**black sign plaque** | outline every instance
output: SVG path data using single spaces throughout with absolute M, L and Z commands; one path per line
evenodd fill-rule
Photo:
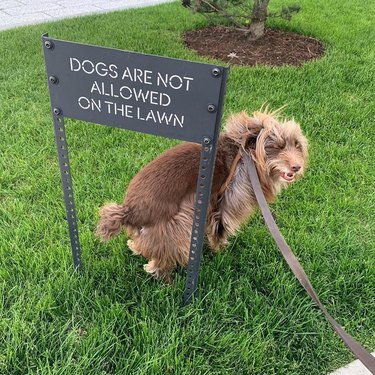
M 211 185 L 227 77 L 230 70 L 225 67 L 120 50 L 53 39 L 44 34 L 42 38 L 58 154 L 74 263 L 76 268 L 82 268 L 81 255 L 73 192 L 64 121 L 65 117 L 172 138 L 198 143 L 202 144 L 202 151 L 195 209 L 196 213 L 193 225 L 188 271 L 187 285 L 184 298 L 185 303 L 189 301 L 196 288 L 205 227 L 205 222 Z
M 223 80 L 225 80 L 227 69 L 222 67 L 199 63 L 76 43 L 46 38 L 48 49 L 45 45 L 45 59 L 52 106 L 60 109 L 63 116 L 172 138 L 201 143 L 203 137 L 214 137 Z

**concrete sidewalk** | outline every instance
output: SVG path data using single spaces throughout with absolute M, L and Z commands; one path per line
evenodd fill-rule
M 64 18 L 107 12 L 111 11 L 153 5 L 166 2 L 169 0 L 111 0 L 107 1 L 103 0 L 14 0 L 0 0 L 0 30 L 8 29 L 20 26 L 39 23 L 56 20 Z
M 328 375 L 371 375 L 371 372 L 358 360 L 356 360 L 345 366 L 337 370 L 330 374 Z M 371 353 L 375 358 L 375 352 Z

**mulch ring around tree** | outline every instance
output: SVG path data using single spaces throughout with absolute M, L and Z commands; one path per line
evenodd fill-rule
M 315 38 L 281 30 L 266 29 L 265 34 L 261 39 L 254 41 L 249 40 L 243 31 L 233 29 L 221 26 L 213 26 L 202 29 L 187 31 L 182 35 L 186 46 L 191 49 L 195 50 L 199 55 L 218 59 L 233 65 L 248 65 L 253 66 L 261 64 L 271 66 L 294 65 L 299 66 L 308 61 L 320 58 L 324 52 L 323 44 Z

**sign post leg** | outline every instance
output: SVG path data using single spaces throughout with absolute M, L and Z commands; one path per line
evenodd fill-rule
M 216 140 L 212 140 L 206 137 L 202 142 L 202 147 L 200 163 L 195 200 L 195 206 L 189 256 L 189 260 L 187 270 L 187 275 L 186 286 L 183 300 L 183 304 L 186 305 L 192 301 L 193 295 L 197 289 L 198 277 L 199 273 L 201 256 L 205 234 L 206 220 L 209 203 L 214 168 L 216 153 Z
M 54 108 L 53 114 L 54 128 L 59 164 L 62 182 L 68 225 L 73 258 L 74 265 L 75 269 L 82 270 L 81 252 L 78 231 L 77 219 L 74 199 L 72 181 L 68 152 L 68 145 L 67 145 L 65 128 L 63 116 L 59 115 L 59 111 Z

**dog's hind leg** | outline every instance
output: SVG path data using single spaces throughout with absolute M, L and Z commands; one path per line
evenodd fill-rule
M 165 221 L 161 220 L 158 224 L 151 227 L 144 228 L 140 233 L 139 237 L 133 238 L 139 242 L 139 246 L 142 255 L 150 261 L 144 267 L 145 271 L 151 274 L 156 278 L 162 279 L 166 281 L 170 281 L 173 270 L 178 266 L 186 266 L 188 262 L 190 240 L 192 227 L 194 208 L 194 195 L 191 195 L 182 202 L 179 212 L 169 221 Z

